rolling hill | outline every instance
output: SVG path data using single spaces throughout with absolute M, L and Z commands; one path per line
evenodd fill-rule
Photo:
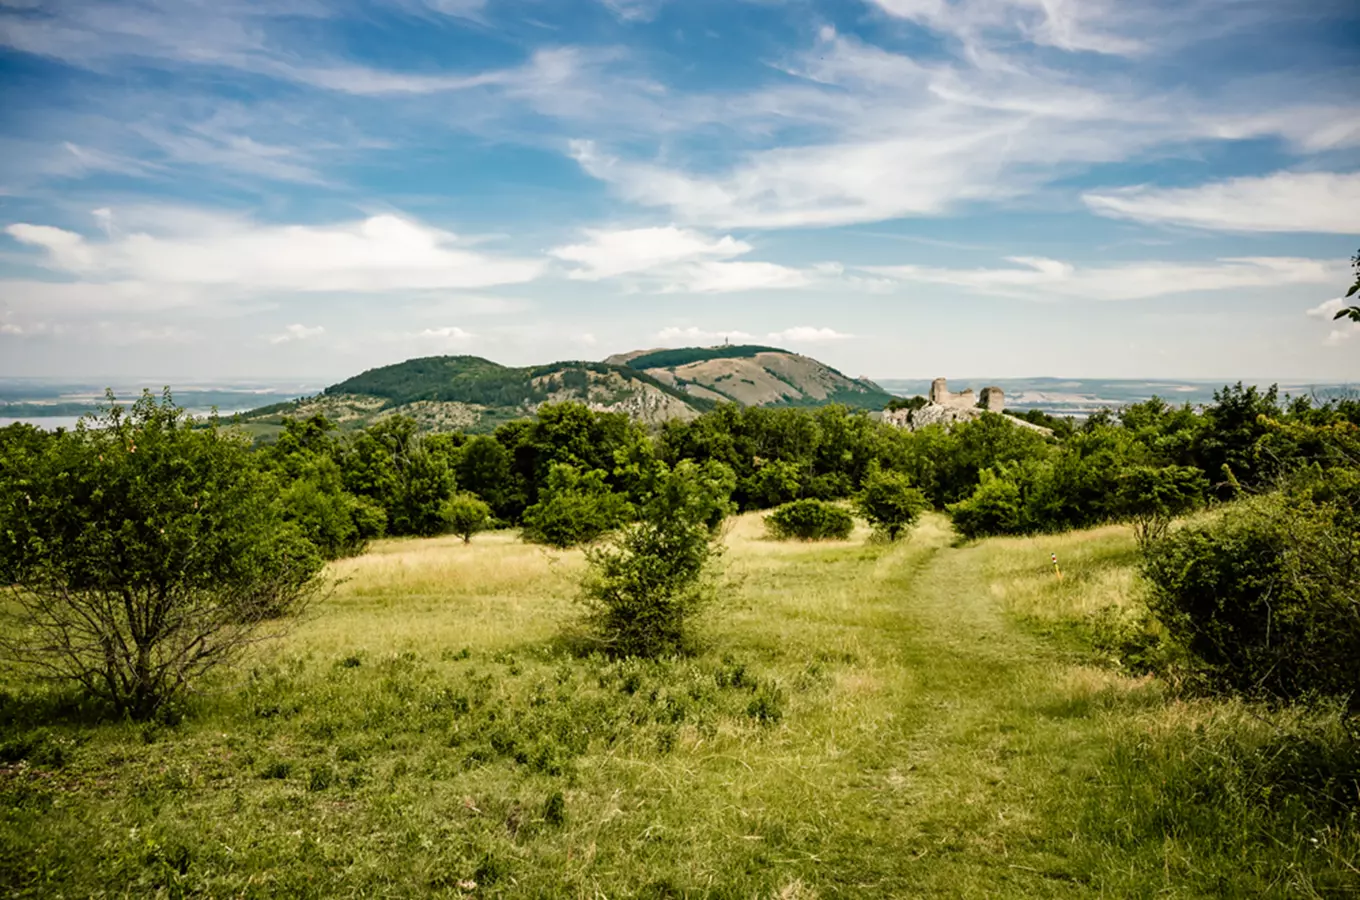
M 610 357 L 605 361 L 641 371 L 663 384 L 681 389 L 690 397 L 749 406 L 821 405 L 839 403 L 858 408 L 881 409 L 894 397 L 869 379 L 854 379 L 812 358 L 777 348 L 755 345 L 739 345 L 707 348 L 662 349 L 631 352 Z
M 323 414 L 345 428 L 360 428 L 388 414 L 400 413 L 414 417 L 424 430 L 488 432 L 503 422 L 530 415 L 544 402 L 579 401 L 601 411 L 621 412 L 650 425 L 674 418 L 692 418 L 720 403 L 779 406 L 842 403 L 860 408 L 881 409 L 892 397 L 870 381 L 853 379 L 811 358 L 769 347 L 745 346 L 648 350 L 616 355 L 602 362 L 570 361 L 535 367 L 507 367 L 476 356 L 423 357 L 369 370 L 324 389 L 320 394 L 257 409 L 242 415 L 242 420 L 259 435 L 278 429 L 284 418 Z

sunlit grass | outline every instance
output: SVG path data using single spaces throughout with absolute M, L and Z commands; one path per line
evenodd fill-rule
M 645 663 L 573 656 L 559 636 L 574 626 L 582 555 L 524 545 L 508 530 L 474 538 L 388 541 L 331 568 L 337 587 L 280 641 L 261 649 L 234 676 L 221 678 L 177 726 L 76 722 L 38 704 L 32 686 L 12 681 L 4 706 L 0 890 L 16 896 L 286 896 L 729 897 L 738 898 L 1322 895 L 1345 887 L 1357 850 L 1343 818 L 1319 819 L 1302 807 L 1280 828 L 1256 799 L 1270 766 L 1214 769 L 1215 760 L 1266 760 L 1280 732 L 1312 740 L 1329 726 L 1321 720 L 1271 720 L 1240 704 L 1176 698 L 1158 678 L 1138 677 L 1044 635 L 1140 606 L 1131 537 L 1121 528 L 954 548 L 946 519 L 929 515 L 905 542 L 877 544 L 862 526 L 847 541 L 783 542 L 768 539 L 758 514 L 729 523 L 720 595 L 699 625 L 701 653 L 691 658 Z M 1059 582 L 1048 559 L 1055 551 L 1064 572 Z

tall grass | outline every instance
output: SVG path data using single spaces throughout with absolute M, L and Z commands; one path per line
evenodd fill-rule
M 1179 698 L 1159 678 L 1133 674 L 1091 651 L 1088 622 L 1110 607 L 1137 612 L 1129 537 L 1118 529 L 954 548 L 946 521 L 931 515 L 903 543 L 872 543 L 862 527 L 847 540 L 804 544 L 767 540 L 758 514 L 731 523 L 723 596 L 701 626 L 701 653 L 647 663 L 574 655 L 560 636 L 574 622 L 581 555 L 525 546 L 511 533 L 377 544 L 367 555 L 332 567 L 340 584 L 318 612 L 202 697 L 179 724 L 145 727 L 99 720 L 65 694 L 11 679 L 0 696 L 0 893 L 12 896 L 407 897 L 411 896 L 808 898 L 939 896 L 1335 896 L 1355 885 L 1356 836 L 1344 767 L 1351 758 L 1335 717 L 1274 714 L 1236 704 Z M 1047 560 L 1055 547 L 1065 574 L 1058 583 Z

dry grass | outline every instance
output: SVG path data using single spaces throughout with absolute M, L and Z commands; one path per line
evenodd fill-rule
M 1169 700 L 1162 683 L 1093 664 L 1015 622 L 1080 623 L 1104 608 L 1136 609 L 1130 539 L 1122 528 L 954 548 L 947 521 L 930 515 L 905 543 L 873 544 L 862 527 L 847 541 L 806 543 L 770 541 L 757 514 L 730 523 L 725 587 L 702 627 L 704 651 L 695 658 L 646 663 L 571 656 L 556 638 L 572 619 L 581 554 L 542 551 L 505 532 L 461 540 L 387 541 L 332 569 L 341 584 L 312 617 L 170 729 L 64 720 L 27 684 L 10 682 L 0 750 L 25 761 L 0 770 L 0 891 L 17 896 L 710 897 L 803 899 L 840 897 L 1246 896 L 1339 886 L 1356 854 L 1335 823 L 1310 828 L 1330 857 L 1276 847 L 1306 815 L 1279 832 L 1251 803 L 1175 791 L 1177 782 L 1246 790 L 1257 782 L 1225 780 L 1212 765 L 1269 745 L 1258 712 L 1238 704 Z M 1047 554 L 1057 551 L 1066 578 L 1054 579 Z M 1310 735 L 1305 721 L 1276 725 Z

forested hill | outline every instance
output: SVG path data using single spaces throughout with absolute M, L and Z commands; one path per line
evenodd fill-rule
M 872 382 L 852 379 L 813 359 L 771 347 L 743 346 L 648 351 L 612 357 L 604 362 L 570 361 L 532 367 L 509 367 L 475 356 L 427 356 L 373 369 L 332 385 L 317 396 L 254 410 L 243 417 L 262 430 L 279 425 L 283 418 L 323 413 L 346 428 L 363 427 L 383 415 L 398 412 L 414 417 L 426 430 L 488 431 L 506 421 L 528 415 L 545 402 L 579 401 L 599 410 L 622 412 L 647 423 L 691 418 L 723 401 L 744 405 L 823 405 L 835 402 L 866 409 L 881 409 L 892 397 Z
M 815 359 L 778 348 L 756 345 L 733 345 L 720 347 L 646 350 L 616 355 L 605 360 L 644 372 L 663 384 L 675 386 L 685 391 L 687 396 L 721 402 L 735 402 L 744 406 L 767 405 L 823 405 L 838 402 L 855 408 L 882 409 L 894 396 L 866 378 L 851 378 Z

